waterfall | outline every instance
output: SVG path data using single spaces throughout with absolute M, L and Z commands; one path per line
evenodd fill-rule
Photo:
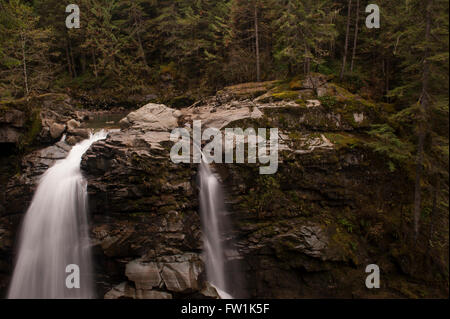
M 73 147 L 66 159 L 59 161 L 45 172 L 41 178 L 31 204 L 26 213 L 20 234 L 18 255 L 7 298 L 16 299 L 36 299 L 93 298 L 92 270 L 87 218 L 87 183 L 81 174 L 80 165 L 83 154 L 88 150 L 93 143 L 106 138 L 107 132 L 101 131 Z M 74 288 L 70 289 L 66 287 L 66 278 L 71 274 L 66 272 L 67 265 L 78 265 L 80 272 L 80 288 Z
M 226 260 L 224 243 L 221 236 L 226 229 L 227 219 L 224 203 L 223 193 L 219 182 L 204 159 L 202 161 L 199 172 L 200 192 L 200 207 L 204 241 L 204 252 L 206 259 L 206 271 L 208 280 L 217 290 L 222 299 L 232 299 L 232 296 L 226 291 L 230 291 L 230 280 L 228 280 L 225 265 Z

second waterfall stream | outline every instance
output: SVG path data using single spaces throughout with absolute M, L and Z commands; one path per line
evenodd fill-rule
M 215 287 L 222 299 L 230 299 L 234 298 L 228 293 L 231 290 L 230 283 L 226 269 L 226 262 L 225 247 L 222 239 L 222 235 L 226 229 L 226 225 L 228 224 L 224 202 L 223 194 L 220 183 L 204 159 L 201 161 L 199 173 L 200 193 L 200 209 L 202 222 L 205 259 L 207 278 L 210 283 Z
M 80 166 L 82 156 L 90 147 L 95 142 L 106 138 L 107 132 L 101 131 L 73 147 L 66 159 L 59 161 L 45 172 L 41 178 L 31 204 L 25 216 L 22 227 L 19 242 L 17 259 L 7 298 L 16 299 L 34 299 L 93 298 L 92 267 L 87 218 L 87 184 L 81 173 Z M 67 265 L 78 265 L 80 272 L 80 289 L 68 289 L 66 285 L 67 276 L 66 269 Z

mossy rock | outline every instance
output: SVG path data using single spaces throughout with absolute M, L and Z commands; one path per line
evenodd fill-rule
M 12 108 L 17 110 L 24 111 L 28 110 L 30 104 L 28 99 L 24 97 L 24 98 L 8 100 L 0 101 L 0 112 L 5 111 Z
M 346 133 L 325 133 L 325 137 L 331 141 L 336 147 L 338 150 L 341 149 L 352 149 L 356 147 L 360 146 L 365 142 L 362 139 L 352 134 Z
M 266 82 L 253 82 L 240 84 L 226 87 L 222 90 L 217 93 L 217 95 L 231 94 L 237 98 L 242 99 L 252 99 L 262 95 L 266 93 L 273 88 L 280 82 L 276 81 L 268 81 Z
M 337 97 L 335 98 L 341 101 L 349 99 L 355 99 L 356 95 L 353 94 L 344 88 L 334 83 L 328 83 L 327 86 L 327 95 Z
M 303 80 L 297 79 L 293 80 L 289 83 L 289 88 L 292 90 L 299 90 L 303 88 Z
M 297 100 L 299 98 L 300 94 L 300 92 L 298 91 L 285 91 L 283 92 L 277 93 L 273 93 L 272 96 L 275 101 L 293 100 Z
M 40 114 L 40 109 L 33 109 L 28 116 L 28 119 L 25 125 L 25 133 L 22 135 L 18 144 L 18 148 L 21 150 L 25 150 L 33 145 L 40 133 L 42 129 L 42 122 Z
M 295 102 L 296 103 L 302 108 L 306 108 L 306 101 L 302 99 L 299 99 L 295 100 Z

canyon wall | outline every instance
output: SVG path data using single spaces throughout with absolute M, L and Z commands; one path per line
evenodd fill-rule
M 229 247 L 228 258 L 237 279 L 233 293 L 240 297 L 265 298 L 428 298 L 448 296 L 448 237 L 441 247 L 432 247 L 425 242 L 416 245 L 411 242 L 411 208 L 413 189 L 410 167 L 399 165 L 388 156 L 371 148 L 371 139 L 367 132 L 371 125 L 383 122 L 389 111 L 389 105 L 371 103 L 331 83 L 324 76 L 318 75 L 283 90 L 276 82 L 256 83 L 230 87 L 185 109 L 177 110 L 158 104 L 150 104 L 128 115 L 121 123 L 122 129 L 112 131 L 107 139 L 94 144 L 83 158 L 82 169 L 88 181 L 92 241 L 94 252 L 97 298 L 217 298 L 216 292 L 206 281 L 202 251 L 202 241 L 198 201 L 197 164 L 174 164 L 170 159 L 170 131 L 177 127 L 188 127 L 195 120 L 201 120 L 204 127 L 231 128 L 279 128 L 280 148 L 278 173 L 271 175 L 260 175 L 257 164 L 213 164 L 226 191 L 226 202 L 234 231 L 226 236 Z M 39 175 L 56 160 L 64 157 L 70 147 L 66 142 L 57 142 L 63 132 L 73 136 L 78 132 L 65 128 L 45 147 L 37 147 L 22 158 L 18 172 L 6 171 L 0 200 L 0 292 L 5 293 L 12 270 L 14 244 L 21 219 L 29 203 Z M 381 269 L 381 289 L 370 290 L 365 287 L 365 267 L 376 263 Z M 84 115 L 73 112 L 55 124 L 67 126 L 71 119 L 82 122 Z M 15 130 L 18 122 L 10 119 L 9 124 Z

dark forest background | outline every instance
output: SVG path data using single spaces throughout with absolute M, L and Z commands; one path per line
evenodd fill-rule
M 398 102 L 405 109 L 420 100 L 423 76 L 427 72 L 427 95 L 440 106 L 448 103 L 448 1 L 438 0 L 376 1 L 381 11 L 381 29 L 368 29 L 365 24 L 367 5 L 374 1 L 354 0 L 138 0 L 77 0 L 81 14 L 81 29 L 66 28 L 66 2 L 57 0 L 11 1 L 0 0 L 0 98 L 5 99 L 16 98 L 31 94 L 69 90 L 75 92 L 103 91 L 120 98 L 135 94 L 159 94 L 184 95 L 196 97 L 212 93 L 226 85 L 253 81 L 283 79 L 311 72 L 317 72 L 335 76 L 348 87 L 371 99 Z

